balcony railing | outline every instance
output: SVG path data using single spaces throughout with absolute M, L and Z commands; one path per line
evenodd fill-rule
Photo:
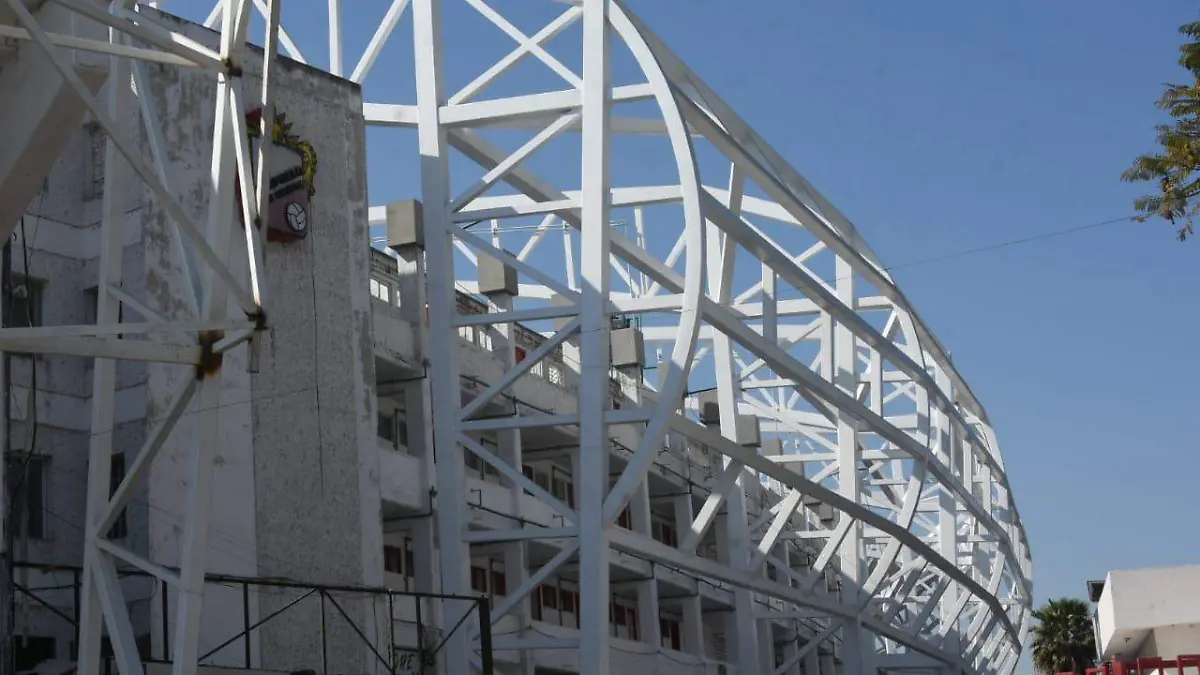
M 399 276 L 396 272 L 396 261 L 384 252 L 372 247 L 370 282 L 370 292 L 375 300 L 397 309 L 401 301 Z M 551 383 L 560 386 L 567 386 L 566 366 L 561 345 L 554 349 L 530 369 L 531 374 L 545 379 Z M 515 359 L 519 362 L 546 342 L 546 337 L 520 324 L 515 324 L 513 344 Z M 460 337 L 476 347 L 492 352 L 496 334 L 495 328 L 485 326 L 463 326 L 458 328 Z M 456 291 L 456 305 L 459 315 L 476 315 L 488 313 L 488 304 L 463 291 Z M 619 394 L 619 385 L 615 391 Z

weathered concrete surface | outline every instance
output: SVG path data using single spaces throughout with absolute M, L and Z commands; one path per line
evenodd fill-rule
M 45 178 L 82 120 L 86 110 L 84 103 L 68 85 L 42 50 L 31 41 L 24 41 L 14 51 L 0 52 L 0 129 L 4 130 L 0 135 L 0 238 L 10 236 L 24 208 L 37 194 Z M 105 33 L 98 24 L 82 19 L 55 3 L 28 3 L 40 25 L 47 32 L 105 40 Z M 62 50 L 61 54 L 71 63 L 84 83 L 94 93 L 100 90 L 107 77 L 105 58 L 98 55 Z M 15 15 L 5 6 L 0 15 L 0 24 L 15 24 Z
M 288 61 L 278 72 L 277 107 L 294 123 L 293 131 L 314 146 L 318 159 L 310 236 L 302 242 L 268 245 L 263 281 L 270 331 L 263 341 L 259 373 L 247 374 L 245 347 L 229 353 L 224 361 L 220 443 L 216 455 L 209 558 L 212 571 L 349 586 L 382 584 L 378 449 L 374 438 L 374 366 L 369 305 L 365 157 L 360 91 L 355 85 Z M 200 74 L 153 66 L 150 86 L 158 101 L 171 161 L 172 187 L 188 213 L 203 224 L 206 214 L 215 81 Z M 326 640 L 321 640 L 322 604 L 310 598 L 266 625 L 251 639 L 254 665 L 270 669 L 322 668 L 324 661 L 339 672 L 370 672 L 374 667 L 370 651 L 330 601 L 325 604 Z M 186 482 L 185 460 L 198 415 L 187 415 L 151 476 L 150 500 L 155 509 L 180 516 L 178 521 L 151 513 L 151 556 L 169 566 L 177 552 Z M 147 290 L 154 304 L 179 317 L 184 307 L 181 265 L 173 250 L 174 231 L 150 198 L 144 217 Z M 201 653 L 239 632 L 242 624 L 241 589 L 210 588 L 206 593 Z M 149 415 L 161 416 L 170 404 L 167 395 L 188 369 L 151 366 Z M 361 630 L 377 641 L 372 603 L 339 594 L 335 600 Z M 287 604 L 298 592 L 265 588 L 252 592 L 251 622 Z M 217 663 L 241 664 L 245 645 L 240 640 L 218 654 Z M 246 93 L 258 91 L 257 63 L 249 63 L 244 81 Z M 245 255 L 240 231 L 235 224 L 235 255 Z M 211 35 L 196 30 L 196 36 L 211 42 Z
M 39 564 L 79 565 L 88 468 L 92 360 L 77 357 L 53 355 L 13 355 L 10 407 L 14 448 L 25 449 L 31 442 L 34 453 L 45 458 L 43 538 L 20 540 L 17 559 Z M 12 271 L 17 278 L 28 277 L 40 291 L 41 322 L 45 325 L 79 324 L 94 321 L 94 300 L 99 248 L 100 192 L 80 188 L 102 184 L 104 179 L 91 173 L 93 151 L 103 152 L 103 143 L 95 143 L 84 119 L 57 129 L 64 147 L 44 180 L 39 179 L 36 193 L 14 219 Z M 144 364 L 118 363 L 114 424 L 104 432 L 111 434 L 114 452 L 134 455 L 145 437 L 147 371 Z M 75 627 L 34 601 L 22 601 L 17 618 L 23 634 L 55 638 L 57 658 L 69 659 Z M 133 296 L 142 296 L 144 259 L 138 211 L 140 194 L 132 189 L 126 195 L 127 218 L 123 244 L 123 266 L 132 272 L 122 285 Z M 119 543 L 143 556 L 148 550 L 147 518 L 149 510 L 144 491 L 126 508 L 127 534 Z M 146 580 L 128 579 L 124 582 L 136 635 L 149 636 L 149 608 L 154 586 Z M 57 587 L 77 582 L 71 572 L 42 572 L 19 570 L 18 581 L 28 587 Z M 40 597 L 69 617 L 74 611 L 73 591 Z M 29 397 L 36 367 L 37 396 Z M 37 420 L 36 436 L 32 433 L 31 422 Z M 132 132 L 134 119 L 125 121 Z

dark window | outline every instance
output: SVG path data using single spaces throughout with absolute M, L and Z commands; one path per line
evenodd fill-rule
M 471 566 L 471 587 L 473 591 L 480 593 L 487 593 L 488 577 L 487 571 L 484 567 Z
M 404 555 L 400 548 L 394 546 L 384 545 L 384 568 L 385 572 L 397 574 L 403 574 L 404 569 L 403 566 Z
M 7 326 L 17 328 L 42 326 L 42 285 L 40 281 L 14 275 L 11 284 L 12 290 L 7 321 Z
M 552 478 L 550 491 L 552 495 L 565 502 L 573 508 L 574 506 L 574 491 L 570 476 L 557 471 L 556 469 L 552 469 Z
M 112 453 L 111 458 L 110 487 L 110 497 L 114 495 L 126 474 L 125 458 L 123 453 Z M 108 539 L 122 539 L 128 536 L 127 515 L 127 509 L 122 509 L 108 533 Z
M 408 430 L 405 416 L 403 411 L 380 410 L 377 414 L 377 436 L 386 441 L 394 448 L 408 447 Z
M 33 538 L 45 538 L 45 471 L 47 458 L 35 455 L 28 458 L 28 465 L 24 454 L 8 458 L 7 484 L 9 493 L 16 495 L 14 518 L 16 522 L 15 535 Z M 23 472 L 24 479 L 20 480 Z
M 397 412 L 395 420 L 395 433 L 396 437 L 395 442 L 401 446 L 408 447 L 408 429 L 406 419 L 403 412 Z
M 31 670 L 44 661 L 56 658 L 56 643 L 54 638 L 45 637 L 14 635 L 15 667 L 16 671 Z
M 86 312 L 84 324 L 94 324 L 98 323 L 98 302 L 99 298 L 98 291 L 98 287 L 91 287 L 84 290 L 86 301 Z M 118 302 L 118 310 L 117 323 L 122 322 L 124 305 Z
M 478 457 L 470 449 L 464 449 L 464 463 L 467 468 L 479 472 L 481 469 L 481 462 Z
M 496 441 L 488 438 L 481 438 L 479 442 L 482 446 L 492 454 L 498 456 L 498 446 Z M 482 472 L 488 475 L 499 476 L 500 472 L 490 463 L 480 458 L 479 461 L 482 467 Z
M 391 414 L 380 412 L 377 416 L 377 436 L 393 444 L 397 441 L 395 431 L 394 418 Z
M 666 522 L 661 521 L 655 524 L 654 531 L 655 537 L 662 543 L 668 546 L 674 547 L 678 544 L 676 530 L 674 526 Z
M 541 593 L 542 605 L 550 609 L 558 609 L 558 590 L 555 586 L 545 585 L 541 585 Z
M 507 596 L 506 581 L 506 576 L 505 572 L 493 570 L 491 574 L 492 595 L 497 596 Z
M 98 287 L 90 287 L 83 290 L 85 298 L 85 314 L 83 324 L 95 324 L 98 320 Z
M 632 530 L 632 522 L 631 513 L 629 507 L 626 507 L 620 514 L 618 518 L 617 525 L 622 528 L 629 530 Z
M 561 596 L 561 609 L 565 612 L 573 613 L 576 611 L 577 601 L 576 602 L 577 595 L 575 592 L 568 590 L 563 590 Z
M 674 619 L 664 617 L 660 619 L 660 629 L 662 640 L 662 646 L 678 651 L 681 649 L 681 635 L 680 622 Z
M 406 577 L 415 577 L 415 560 L 413 544 L 413 540 L 409 537 L 405 537 L 404 542 L 404 572 Z

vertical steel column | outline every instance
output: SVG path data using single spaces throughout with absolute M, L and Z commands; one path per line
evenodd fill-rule
M 701 599 L 699 593 L 699 585 L 696 581 L 695 594 L 680 599 L 681 611 L 681 647 L 683 651 L 699 656 L 705 656 L 705 639 Z M 691 486 L 689 482 L 686 486 L 688 493 L 672 496 L 674 523 L 677 532 L 683 532 L 694 523 L 694 506 L 690 492 Z M 660 353 L 657 362 L 656 372 L 658 376 L 660 391 L 665 380 L 665 364 Z M 683 455 L 688 456 L 686 441 L 683 441 Z M 671 436 L 667 436 L 667 443 L 671 442 Z
M 856 503 L 861 503 L 861 484 L 858 471 L 862 460 L 856 421 L 840 409 L 837 416 L 837 433 L 839 453 L 839 491 L 842 496 Z M 859 586 L 865 579 L 864 562 L 862 557 L 863 539 L 861 522 L 856 521 L 850 526 L 839 547 L 839 570 L 842 580 L 842 601 L 852 606 L 859 604 Z M 854 396 L 858 387 L 856 339 L 850 328 L 838 321 L 834 327 L 832 347 L 834 384 L 845 393 Z M 842 660 L 845 673 L 872 673 L 873 639 L 855 618 L 848 618 L 843 625 Z M 839 300 L 851 309 L 856 308 L 854 273 L 849 263 L 839 256 L 835 264 L 836 292 Z M 851 518 L 847 513 L 841 513 L 840 518 Z
M 389 246 L 397 255 L 398 290 L 401 317 L 414 327 L 414 344 L 418 361 L 428 363 L 430 339 L 426 316 L 425 252 L 417 246 Z M 404 398 L 409 452 L 421 459 L 423 484 L 433 486 L 437 484 L 432 435 L 431 389 L 427 364 L 426 373 L 419 379 L 404 383 L 402 394 Z M 437 549 L 436 522 L 431 518 L 416 519 L 412 529 L 415 590 L 431 593 L 439 590 L 437 583 Z M 417 600 L 417 622 L 422 622 L 420 604 Z M 423 628 L 418 625 L 418 636 L 423 636 Z M 418 638 L 418 649 L 424 647 Z M 434 500 L 429 497 L 430 506 Z M 437 624 L 436 616 L 432 621 Z
M 219 436 L 221 380 L 220 370 L 200 374 L 203 379 L 197 396 L 199 412 L 194 446 L 187 470 L 189 477 L 183 508 L 185 515 L 180 553 L 180 585 L 175 629 L 173 675 L 194 675 L 197 665 L 211 503 L 211 485 L 214 468 L 213 457 Z M 241 141 L 233 136 L 236 130 L 230 105 L 234 74 L 224 73 L 218 77 L 211 179 L 212 189 L 206 239 L 222 261 L 229 258 L 232 231 L 237 221 L 235 194 L 235 144 Z M 244 50 L 244 35 L 248 25 L 249 0 L 225 0 L 220 54 L 240 69 Z M 202 277 L 202 319 L 217 321 L 226 315 L 229 287 L 217 278 L 215 270 L 209 269 Z
M 640 640 L 657 648 L 661 643 L 660 608 L 657 579 L 658 575 L 658 566 L 651 564 L 650 578 L 635 582 Z M 644 481 L 634 493 L 629 503 L 633 531 L 653 540 L 653 523 L 648 484 Z M 626 374 L 637 379 L 637 385 L 630 395 L 634 404 L 640 406 L 642 402 L 640 370 L 635 369 Z
M 413 5 L 419 154 L 421 163 L 422 197 L 425 226 L 429 335 L 443 338 L 429 340 L 429 380 L 431 399 L 433 452 L 441 461 L 436 461 L 437 527 L 441 583 L 444 593 L 461 595 L 467 592 L 468 552 L 463 537 L 465 529 L 464 465 L 458 440 L 461 397 L 455 352 L 458 342 L 445 337 L 457 334 L 452 320 L 456 312 L 449 174 L 449 149 L 446 133 L 439 120 L 439 109 L 444 104 L 441 0 L 414 0 Z M 446 641 L 438 671 L 450 675 L 466 675 L 470 666 L 470 642 L 467 630 L 454 630 L 460 618 L 473 609 L 469 601 L 444 601 L 441 622 Z
M 725 333 L 714 331 L 711 344 L 714 359 L 721 434 L 738 443 L 738 404 L 741 397 L 740 380 L 736 373 L 731 340 Z M 723 527 L 718 522 L 717 533 L 725 535 L 720 545 L 727 547 L 725 559 L 734 570 L 744 570 L 748 568 L 751 545 L 746 515 L 745 484 L 746 471 L 740 468 L 735 482 L 725 500 L 726 508 Z M 738 673 L 759 673 L 759 648 L 752 592 L 746 587 L 733 588 L 734 607 L 733 630 L 726 629 L 727 640 L 733 638 Z M 706 228 L 706 254 L 709 295 L 719 304 L 729 304 L 732 295 L 735 242 L 726 240 L 724 233 L 713 223 L 709 222 Z M 728 467 L 732 459 L 722 456 L 723 466 Z M 731 180 L 731 187 L 737 190 L 737 180 Z
M 803 660 L 803 675 L 820 675 L 820 651 L 819 646 L 808 652 Z
M 957 564 L 958 534 L 957 520 L 958 502 L 948 486 L 941 485 L 938 503 L 938 552 L 945 559 Z M 952 581 L 943 595 L 939 606 L 941 627 L 943 637 L 942 648 L 951 653 L 961 653 L 961 637 L 958 625 L 964 599 L 959 595 L 966 592 L 957 582 Z M 935 457 L 954 473 L 955 459 L 955 434 L 948 411 L 937 407 L 935 418 Z M 937 365 L 934 372 L 934 383 L 953 401 L 952 382 L 942 367 Z
M 337 76 L 343 76 L 343 65 L 344 57 L 342 41 L 341 0 L 328 0 L 328 7 L 329 55 L 330 73 Z
M 838 675 L 834 657 L 832 653 L 823 653 L 819 655 L 819 669 L 820 675 Z M 853 672 L 857 675 L 857 671 L 851 671 L 844 668 L 844 675 L 849 675 Z
M 580 426 L 579 544 L 580 630 L 579 662 L 581 675 L 607 675 L 609 671 L 609 607 L 610 601 L 608 524 L 604 523 L 603 506 L 608 490 L 609 433 L 604 418 L 609 397 L 610 345 L 610 322 L 607 305 L 610 286 L 610 115 L 611 109 L 609 0 L 583 0 L 583 43 L 581 231 L 581 287 L 580 382 L 578 387 Z
M 528 578 L 527 543 L 522 541 L 512 541 L 502 546 L 507 588 L 520 588 Z M 515 367 L 516 327 L 515 323 L 499 323 L 489 327 L 497 333 L 493 337 L 493 354 L 497 356 L 504 373 Z M 495 432 L 498 453 L 501 459 L 509 463 L 519 474 L 522 470 L 523 452 L 521 433 L 519 429 L 500 429 Z M 509 503 L 512 514 L 522 514 L 524 490 L 517 482 L 505 477 L 501 481 L 509 489 Z M 514 309 L 514 297 L 507 293 L 494 293 L 489 298 L 493 311 L 506 312 Z M 515 615 L 522 629 L 528 626 L 530 619 L 530 596 L 523 597 L 510 613 Z M 522 675 L 534 675 L 534 659 L 530 650 L 521 650 L 516 672 Z M 499 234 L 493 221 L 493 244 L 501 249 Z
M 78 650 L 78 671 L 86 675 L 100 672 L 101 654 L 100 649 L 106 614 L 102 592 L 119 590 L 105 587 L 101 569 L 112 566 L 111 558 L 96 545 L 96 539 L 105 536 L 94 527 L 103 516 L 109 502 L 112 444 L 111 430 L 114 420 L 116 360 L 98 357 L 94 364 L 91 410 L 91 435 L 89 439 L 88 479 L 84 540 L 84 550 Z M 123 272 L 123 234 L 129 173 L 128 166 L 110 137 L 106 143 L 105 160 L 106 171 L 102 207 L 102 232 L 97 307 L 97 324 L 112 324 L 118 322 L 119 302 L 109 291 L 110 285 L 120 286 Z M 109 83 L 107 93 L 109 118 L 120 124 L 127 120 L 132 111 L 131 67 L 127 59 L 112 57 L 110 61 Z M 119 647 L 125 653 L 135 641 L 126 616 L 126 621 L 108 627 L 114 654 Z M 132 675 L 133 660 L 137 657 L 135 646 L 134 653 L 118 655 L 118 665 L 124 675 Z M 110 41 L 119 41 L 119 32 L 109 29 Z

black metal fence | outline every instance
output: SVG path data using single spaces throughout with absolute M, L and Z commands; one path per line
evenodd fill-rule
M 240 622 L 212 623 L 225 638 L 219 641 L 210 634 L 201 648 L 200 665 L 267 670 L 352 674 L 362 669 L 344 665 L 347 654 L 362 654 L 380 670 L 395 675 L 424 675 L 432 672 L 439 655 L 455 632 L 478 626 L 479 669 L 486 675 L 493 674 L 490 605 L 488 597 L 425 593 L 366 587 L 328 585 L 214 574 L 206 576 L 206 613 L 213 610 L 232 618 L 235 606 L 240 605 Z M 30 611 L 18 612 L 16 635 L 38 635 L 48 632 L 71 637 L 70 659 L 74 659 L 78 637 L 82 571 L 80 567 L 17 562 L 18 577 L 37 575 L 41 584 L 15 582 L 15 595 Z M 124 570 L 118 573 L 124 584 L 137 585 L 136 579 L 144 580 L 147 593 L 131 607 L 143 661 L 171 663 L 173 590 L 139 570 Z M 438 604 L 444 612 L 460 606 L 461 617 L 445 633 L 431 624 Z M 116 672 L 106 640 L 104 648 L 107 673 Z

